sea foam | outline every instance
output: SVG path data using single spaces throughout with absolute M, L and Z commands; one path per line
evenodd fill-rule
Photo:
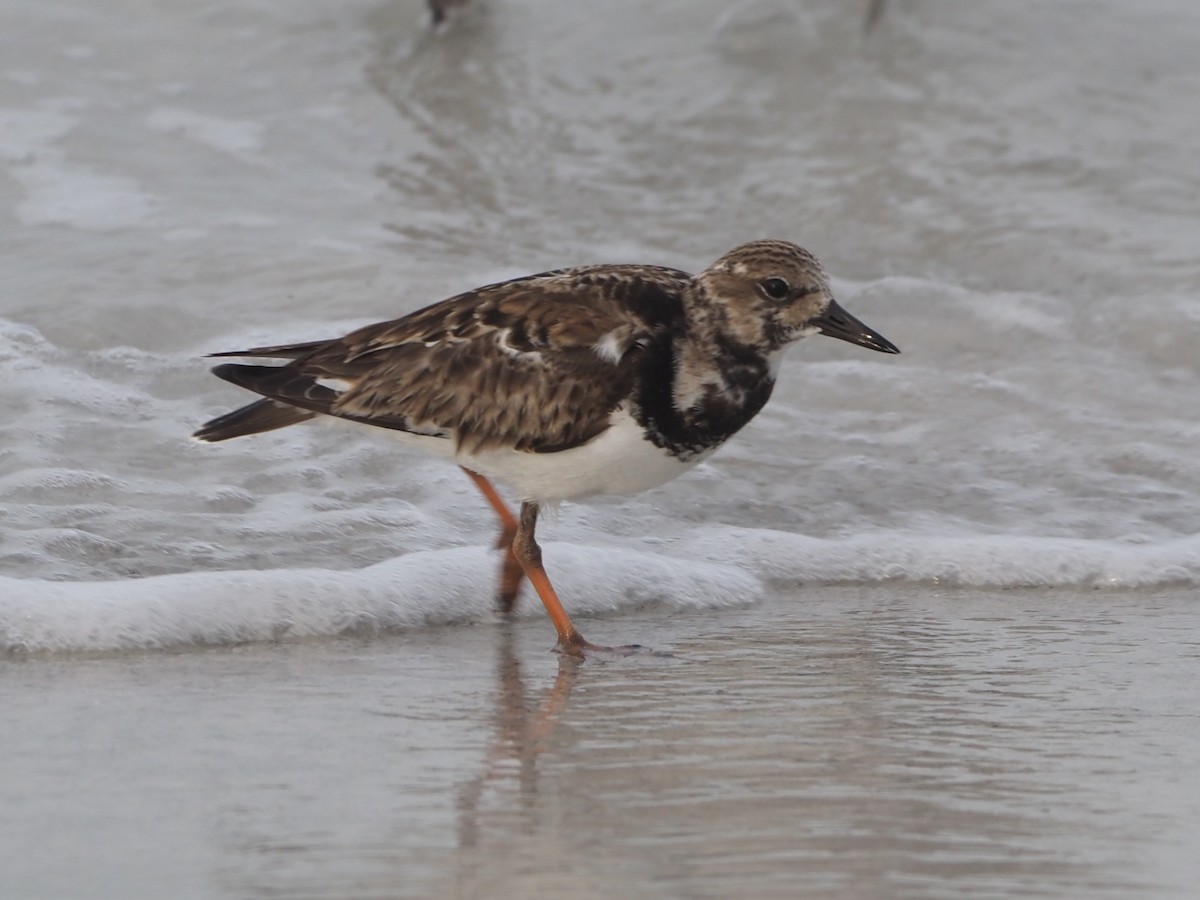
M 113 651 L 232 644 L 378 632 L 487 619 L 493 615 L 492 593 L 497 569 L 496 556 L 480 547 L 417 552 L 358 570 L 300 569 L 192 572 L 116 581 L 58 582 L 0 577 L 0 650 L 12 653 L 51 651 Z M 594 615 L 656 603 L 682 608 L 715 608 L 745 604 L 761 596 L 760 581 L 734 566 L 678 560 L 651 554 L 550 543 L 544 549 L 556 584 L 575 614 Z M 529 599 L 520 606 L 522 615 L 543 615 L 536 600 Z
M 777 531 L 720 527 L 700 528 L 677 546 L 690 555 L 747 566 L 765 579 L 778 584 L 908 581 L 969 587 L 1010 588 L 1024 587 L 1133 588 L 1200 585 L 1200 534 L 1163 542 L 1139 544 L 1110 540 L 1092 540 L 1021 535 L 922 536 L 891 533 L 864 535 L 834 540 Z

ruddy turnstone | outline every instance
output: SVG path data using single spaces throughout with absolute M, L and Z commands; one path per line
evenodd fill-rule
M 535 533 L 540 504 L 601 494 L 636 492 L 660 485 L 704 460 L 755 416 L 771 395 L 783 348 L 800 338 L 820 333 L 886 353 L 899 353 L 895 346 L 842 309 L 833 298 L 826 273 L 815 257 L 793 243 L 766 239 L 735 248 L 699 274 L 650 265 L 605 265 L 560 269 L 474 289 L 397 319 L 360 328 L 341 338 L 220 353 L 213 356 L 283 359 L 283 365 L 222 364 L 213 373 L 264 398 L 207 422 L 193 437 L 211 442 L 268 431 L 324 415 L 386 429 L 406 443 L 457 463 L 479 488 L 502 522 L 498 547 L 504 550 L 498 599 L 501 610 L 511 610 L 523 578 L 530 580 L 557 630 L 559 650 L 576 656 L 594 648 L 573 625 L 545 571 Z M 521 500 L 519 516 L 508 508 L 491 479 L 509 485 Z

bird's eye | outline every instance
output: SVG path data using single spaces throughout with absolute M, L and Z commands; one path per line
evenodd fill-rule
M 790 286 L 786 281 L 780 278 L 769 278 L 761 283 L 761 287 L 768 297 L 777 300 L 781 300 L 787 297 L 790 292 Z

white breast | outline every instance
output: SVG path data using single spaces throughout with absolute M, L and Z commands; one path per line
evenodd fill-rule
M 588 443 L 568 450 L 551 453 L 508 451 L 492 451 L 473 456 L 456 458 L 457 462 L 486 476 L 495 478 L 513 488 L 521 498 L 549 502 L 605 494 L 635 493 L 658 486 L 682 474 L 702 460 L 708 453 L 695 455 L 684 462 L 647 440 L 641 427 L 625 410 L 617 410 L 609 428 Z
M 388 431 L 390 435 L 405 445 L 452 461 L 501 482 L 513 490 L 519 498 L 548 502 L 605 494 L 635 493 L 658 486 L 682 474 L 713 452 L 700 453 L 683 462 L 647 440 L 640 425 L 625 410 L 617 410 L 611 426 L 588 443 L 568 450 L 549 453 L 507 450 L 496 450 L 473 454 L 454 454 L 454 439 L 418 435 L 401 431 Z

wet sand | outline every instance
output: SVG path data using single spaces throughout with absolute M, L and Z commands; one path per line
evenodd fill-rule
M 682 614 L 655 609 L 582 623 L 593 640 L 656 643 L 677 655 L 570 661 L 549 652 L 550 629 L 539 619 L 411 631 L 382 637 L 91 657 L 34 657 L 0 661 L 1 753 L 4 763 L 0 850 L 6 897 L 220 898 L 511 897 L 1185 897 L 1200 874 L 1200 714 L 1194 701 L 1200 639 L 1193 592 L 963 592 L 911 586 L 802 588 L 743 610 Z

